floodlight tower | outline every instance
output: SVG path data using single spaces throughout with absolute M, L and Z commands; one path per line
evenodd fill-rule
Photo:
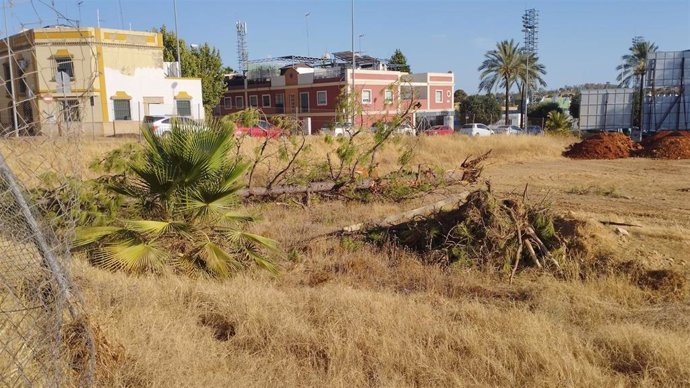
M 238 21 L 236 22 L 237 40 L 237 51 L 238 59 L 239 69 L 245 76 L 248 69 L 248 53 L 246 41 L 247 29 L 246 22 Z
M 526 60 L 526 66 L 525 97 L 523 102 L 524 106 L 524 121 L 523 121 L 525 128 L 528 124 L 527 115 L 527 104 L 529 100 L 529 63 L 530 57 L 536 58 L 537 54 L 538 40 L 538 11 L 533 8 L 525 11 L 525 12 L 522 18 L 522 22 L 524 35 L 524 45 L 523 49 Z

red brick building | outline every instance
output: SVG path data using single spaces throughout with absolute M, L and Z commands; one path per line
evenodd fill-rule
M 413 102 L 421 105 L 412 119 L 417 122 L 424 121 L 427 125 L 442 124 L 445 117 L 454 115 L 453 93 L 455 76 L 451 73 L 430 73 L 410 74 L 403 72 L 388 70 L 384 64 L 370 57 L 359 57 L 356 62 L 359 67 L 353 73 L 351 63 L 328 63 L 324 66 L 323 59 L 312 57 L 312 64 L 297 63 L 277 68 L 264 67 L 248 73 L 247 77 L 237 75 L 226 80 L 227 89 L 214 113 L 220 116 L 230 114 L 251 106 L 261 110 L 268 116 L 290 114 L 301 120 L 311 118 L 312 133 L 329 126 L 337 121 L 338 98 L 343 90 L 350 92 L 352 87 L 352 76 L 362 113 L 355 116 L 355 124 L 367 127 L 379 120 L 386 119 L 407 108 Z M 347 52 L 337 58 L 347 58 Z

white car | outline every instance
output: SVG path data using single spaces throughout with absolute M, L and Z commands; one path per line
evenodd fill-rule
M 172 121 L 176 121 L 179 125 L 190 125 L 197 124 L 195 121 L 188 117 L 176 116 L 148 115 L 143 118 L 143 124 L 151 127 L 155 135 L 160 137 L 169 135 L 172 131 Z
M 338 123 L 330 127 L 326 127 L 321 129 L 321 133 L 324 134 L 334 136 L 352 136 L 356 130 L 351 123 Z
M 478 123 L 472 123 L 468 124 L 465 124 L 457 131 L 461 134 L 472 136 L 489 136 L 495 133 L 488 127 L 484 124 Z
M 516 126 L 512 125 L 501 125 L 497 127 L 494 131 L 496 134 L 515 135 L 520 135 L 524 133 L 524 131 L 520 128 Z
M 394 134 L 405 135 L 415 136 L 417 133 L 416 128 L 415 128 L 408 123 L 402 123 L 395 129 Z M 379 130 L 377 126 L 372 126 L 371 131 L 374 133 Z

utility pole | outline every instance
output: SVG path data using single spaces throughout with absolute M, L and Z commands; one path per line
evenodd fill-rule
M 182 77 L 182 68 L 180 52 L 179 35 L 178 29 L 177 14 L 176 0 L 173 0 L 174 12 L 174 21 L 175 25 L 176 43 L 177 54 L 178 70 L 178 77 Z
M 534 56 L 536 61 L 537 48 L 538 18 L 538 11 L 533 8 L 525 11 L 525 12 L 522 18 L 523 31 L 525 35 L 524 38 L 524 53 L 526 58 L 525 79 L 525 83 L 524 87 L 525 95 L 523 103 L 524 107 L 524 117 L 523 126 L 526 128 L 528 124 L 527 105 L 529 98 L 530 83 L 529 82 L 529 65 L 530 57 Z
M 16 100 L 14 84 L 13 67 L 12 63 L 14 59 L 11 48 L 8 27 L 6 10 L 8 5 L 6 1 L 3 1 L 3 13 L 5 25 L 6 47 L 7 47 L 8 59 L 10 92 L 11 97 L 12 101 L 12 108 L 13 122 L 15 131 L 15 137 L 19 137 L 19 130 L 17 116 Z
M 306 34 L 307 42 L 307 56 L 310 56 L 310 45 L 309 38 L 310 40 L 309 33 L 309 28 L 308 17 L 310 16 L 310 12 L 306 12 L 308 13 L 305 13 Z
M 355 47 L 354 10 L 354 0 L 351 0 L 351 36 L 352 68 L 352 88 L 351 92 L 352 96 L 352 124 L 354 128 L 355 122 L 355 105 L 356 101 L 355 80 L 355 72 L 356 64 L 355 51 Z

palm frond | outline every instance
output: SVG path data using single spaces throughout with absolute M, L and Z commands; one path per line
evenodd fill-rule
M 238 270 L 242 268 L 242 264 L 231 255 L 219 246 L 212 242 L 207 242 L 200 247 L 198 254 L 205 264 L 209 272 L 218 277 L 226 277 L 230 275 L 232 270 Z
M 95 227 L 77 227 L 76 232 L 75 239 L 73 243 L 73 247 L 77 248 L 97 242 L 107 237 L 121 233 L 124 230 L 120 227 L 110 226 L 97 226 Z
M 167 221 L 143 220 L 128 220 L 124 222 L 125 226 L 125 229 L 133 231 L 144 235 L 155 236 L 161 235 L 173 231 L 185 231 L 189 230 L 189 226 L 187 223 Z
M 170 256 L 168 252 L 153 244 L 149 243 L 139 243 L 132 241 L 124 241 L 108 245 L 97 251 L 94 256 L 97 264 L 109 270 L 120 270 L 132 273 L 159 272 L 164 270 L 166 262 Z

